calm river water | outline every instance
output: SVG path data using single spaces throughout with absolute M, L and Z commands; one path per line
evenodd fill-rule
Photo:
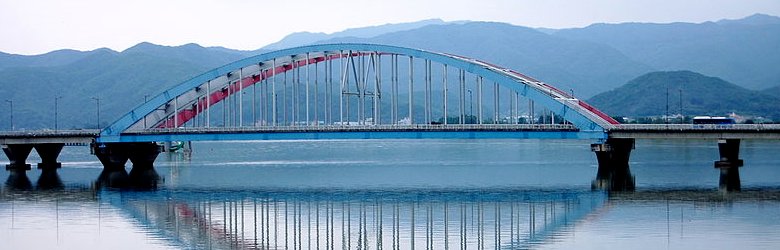
M 66 147 L 59 159 L 64 163 L 56 176 L 34 169 L 23 175 L 0 171 L 4 183 L 0 197 L 0 249 L 415 249 L 780 249 L 780 141 L 743 141 L 740 155 L 746 164 L 741 169 L 743 193 L 723 194 L 717 191 L 719 173 L 712 165 L 718 157 L 716 141 L 639 140 L 631 156 L 631 170 L 636 178 L 637 192 L 610 194 L 589 189 L 597 168 L 595 156 L 590 150 L 588 141 L 564 140 L 361 140 L 353 141 L 317 141 L 197 142 L 193 154 L 161 154 L 154 164 L 163 181 L 156 190 L 114 190 L 94 187 L 102 167 L 87 147 Z M 38 163 L 35 151 L 28 163 Z M 0 164 L 8 164 L 3 156 Z

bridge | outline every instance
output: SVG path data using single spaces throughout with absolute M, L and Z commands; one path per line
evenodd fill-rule
M 279 50 L 243 59 L 209 71 L 168 89 L 130 111 L 102 130 L 10 132 L 0 133 L 0 143 L 10 162 L 6 169 L 23 171 L 31 168 L 25 160 L 34 147 L 41 157 L 40 169 L 55 169 L 60 166 L 56 159 L 64 144 L 91 143 L 93 152 L 104 165 L 106 174 L 113 184 L 124 183 L 127 178 L 156 179 L 153 164 L 159 151 L 158 142 L 185 141 L 333 139 L 421 139 L 454 138 L 583 139 L 596 141 L 592 146 L 600 165 L 593 187 L 614 190 L 634 190 L 634 182 L 629 170 L 628 160 L 636 138 L 704 138 L 719 139 L 721 159 L 714 164 L 721 170 L 721 189 L 740 190 L 738 168 L 743 164 L 738 155 L 740 139 L 780 139 L 780 127 L 771 125 L 698 126 L 684 125 L 645 127 L 620 124 L 609 116 L 567 92 L 516 71 L 483 61 L 456 55 L 401 47 L 372 44 L 323 44 Z M 124 167 L 129 159 L 133 167 L 128 177 Z

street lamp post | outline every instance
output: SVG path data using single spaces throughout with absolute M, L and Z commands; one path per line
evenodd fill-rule
M 681 120 L 680 124 L 685 123 L 685 118 L 683 114 L 683 110 L 682 95 L 682 90 L 680 87 L 679 92 L 679 106 L 680 112 Z
M 55 96 L 54 103 L 54 129 L 55 131 L 58 130 L 58 100 L 62 98 L 61 96 Z
M 15 130 L 14 122 L 13 117 L 13 101 L 11 100 L 5 100 L 10 106 L 10 117 L 11 129 L 12 131 Z
M 473 115 L 473 98 L 472 91 L 473 90 L 469 89 L 467 91 L 469 95 L 469 119 L 472 119 Z
M 101 98 L 97 97 L 92 97 L 92 99 L 96 101 L 96 129 L 100 129 L 100 102 Z
M 667 86 L 666 93 L 666 111 L 664 119 L 665 120 L 665 124 L 668 124 L 669 122 L 669 89 Z
M 147 127 L 146 117 L 143 118 L 143 124 L 145 130 Z M 148 101 L 147 96 L 148 98 L 148 95 L 144 95 L 144 103 L 145 105 Z

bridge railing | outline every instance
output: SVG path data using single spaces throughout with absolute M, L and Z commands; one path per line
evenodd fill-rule
M 268 126 L 246 127 L 193 127 L 171 128 L 157 128 L 141 130 L 135 130 L 124 132 L 127 134 L 157 134 L 180 133 L 274 133 L 297 132 L 353 132 L 374 131 L 378 132 L 387 131 L 471 131 L 579 131 L 576 127 L 570 124 L 445 124 L 413 124 L 411 125 L 330 125 L 308 126 Z
M 744 131 L 748 130 L 755 131 L 780 130 L 780 124 L 621 124 L 616 126 L 613 130 L 627 130 L 670 131 L 712 130 L 721 130 L 728 131 L 733 130 Z

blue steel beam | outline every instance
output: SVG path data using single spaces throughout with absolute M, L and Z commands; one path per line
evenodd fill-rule
M 170 141 L 229 141 L 252 140 L 331 140 L 354 139 L 591 139 L 598 138 L 604 134 L 598 131 L 523 131 L 516 132 L 496 131 L 378 131 L 365 131 L 363 132 L 272 132 L 238 133 L 225 132 L 219 133 L 177 133 L 155 134 L 126 134 L 116 137 L 106 138 L 101 142 L 147 142 Z

